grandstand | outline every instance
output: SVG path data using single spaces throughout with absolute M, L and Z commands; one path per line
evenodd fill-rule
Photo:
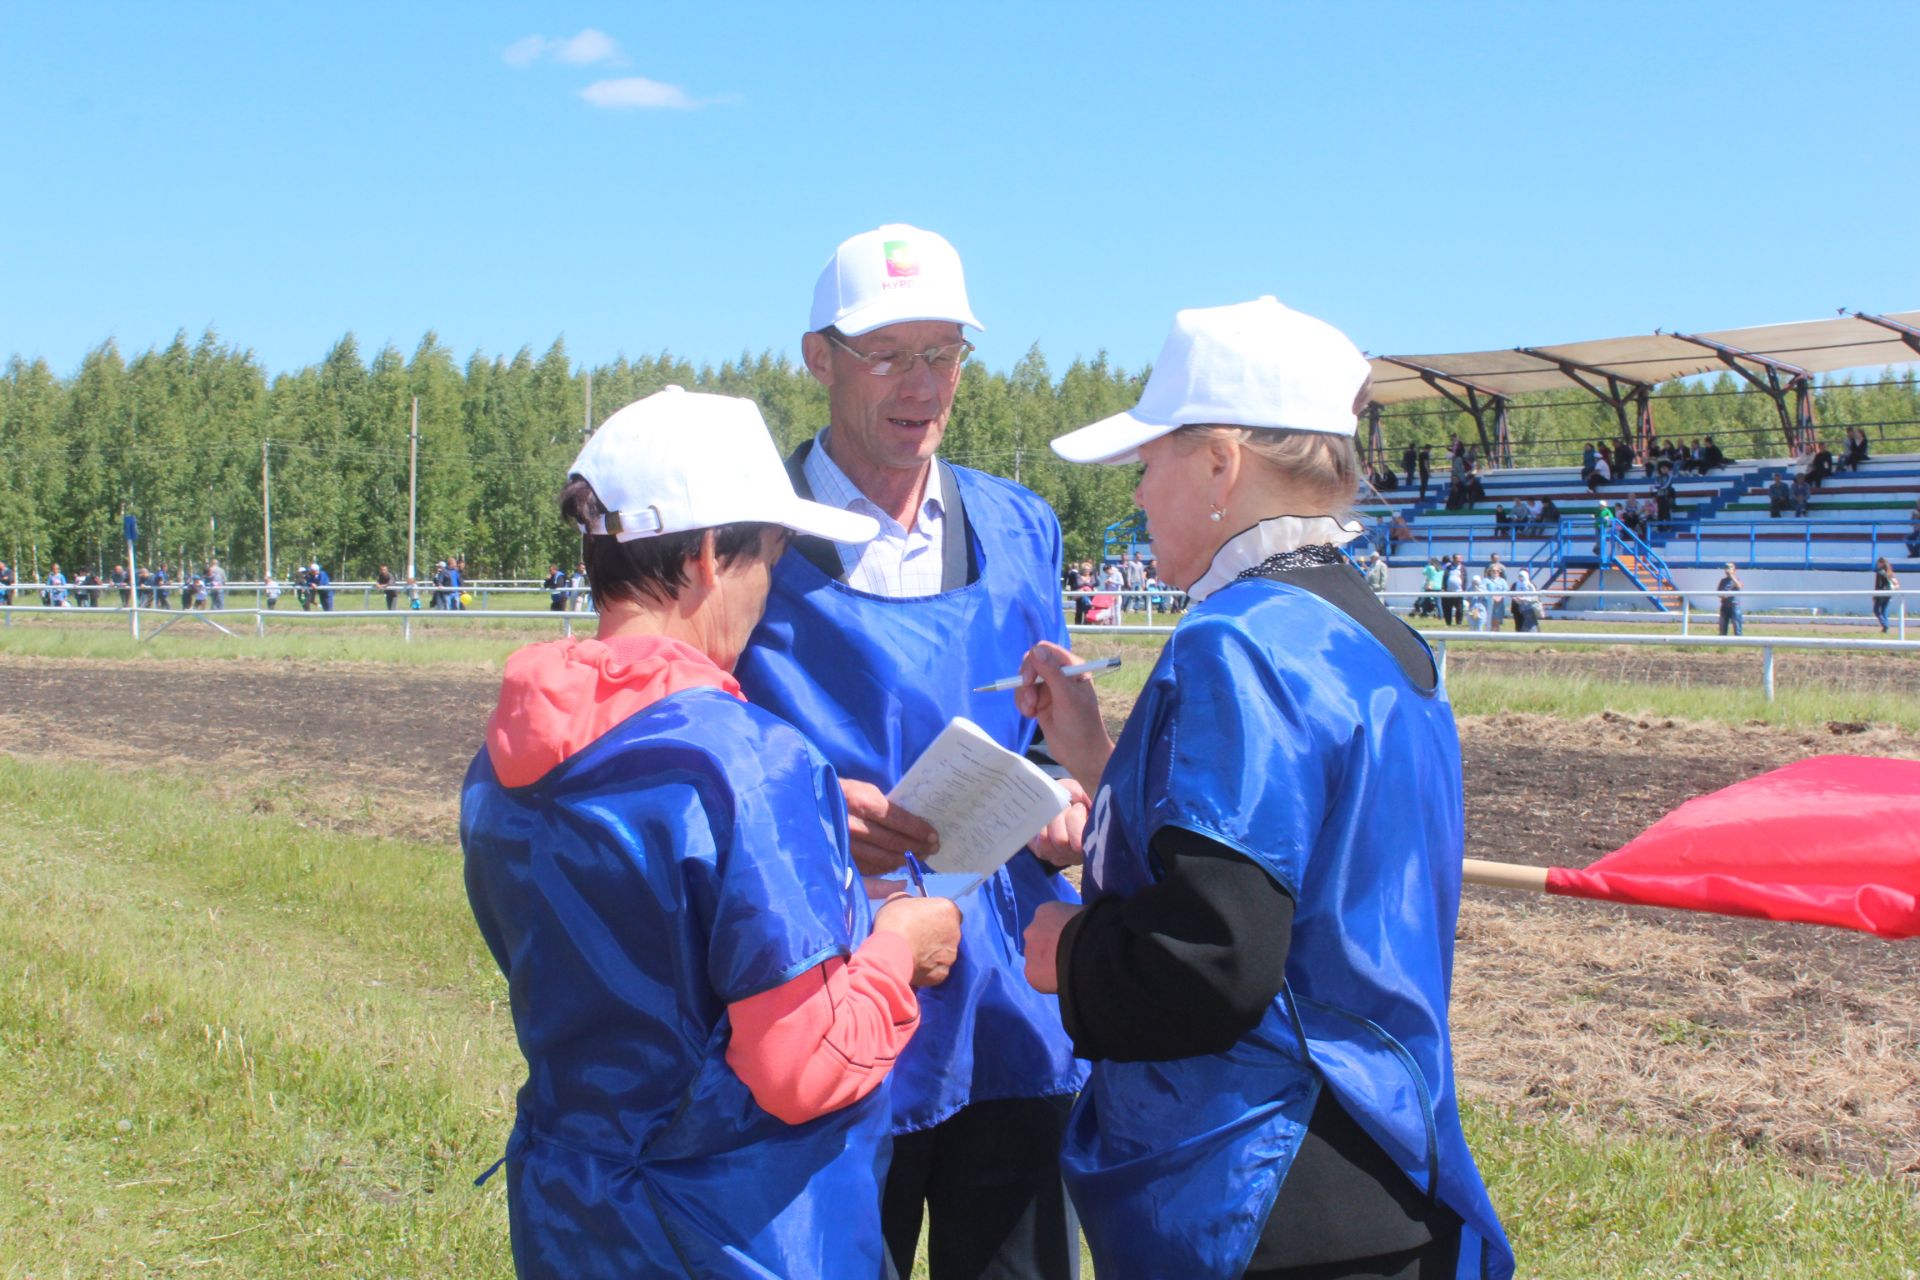
M 1430 556 L 1462 555 L 1477 570 L 1496 552 L 1506 564 L 1529 568 L 1549 609 L 1642 608 L 1657 611 L 1676 609 L 1680 591 L 1697 597 L 1713 590 L 1724 562 L 1737 563 L 1749 590 L 1859 590 L 1878 556 L 1887 556 L 1897 572 L 1920 569 L 1905 549 L 1920 491 L 1920 454 L 1897 454 L 1872 458 L 1860 471 L 1831 476 L 1813 495 L 1805 515 L 1770 516 L 1767 489 L 1776 475 L 1791 479 L 1795 462 L 1787 457 L 1743 462 L 1675 481 L 1673 520 L 1653 524 L 1643 540 L 1621 529 L 1600 548 L 1594 516 L 1600 503 L 1647 497 L 1652 487 L 1639 471 L 1590 493 L 1576 467 L 1522 468 L 1482 473 L 1485 501 L 1447 512 L 1439 476 L 1422 500 L 1415 485 L 1368 495 L 1358 510 L 1372 525 L 1375 545 L 1386 547 L 1388 526 L 1396 513 L 1406 522 L 1407 534 L 1389 552 L 1390 590 L 1419 590 L 1420 570 Z M 1499 508 L 1550 497 L 1563 518 L 1551 527 L 1496 524 Z M 1810 594 L 1805 600 L 1777 599 L 1769 607 L 1865 613 L 1865 599 L 1839 603 Z

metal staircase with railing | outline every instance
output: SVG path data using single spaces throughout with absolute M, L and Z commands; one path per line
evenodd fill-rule
M 1588 517 L 1564 517 L 1553 536 L 1525 562 L 1547 609 L 1559 609 L 1594 576 L 1611 567 L 1625 576 L 1635 593 L 1645 596 L 1656 612 L 1678 612 L 1681 608 L 1682 600 L 1667 563 L 1649 543 L 1616 521 L 1609 521 L 1603 534 L 1595 520 Z

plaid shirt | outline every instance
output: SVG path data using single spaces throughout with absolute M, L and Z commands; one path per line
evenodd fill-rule
M 827 453 L 823 431 L 803 462 L 803 471 L 816 502 L 872 516 L 881 524 L 878 536 L 866 544 L 835 543 L 850 587 L 863 592 L 893 598 L 940 594 L 943 574 L 944 514 L 939 466 L 931 465 L 917 517 L 909 529 L 867 498 Z

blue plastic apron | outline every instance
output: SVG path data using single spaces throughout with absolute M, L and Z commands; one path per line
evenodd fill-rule
M 529 1070 L 506 1160 L 514 1263 L 520 1277 L 730 1276 L 879 1276 L 882 1272 L 878 1190 L 890 1152 L 886 1084 L 853 1106 L 793 1127 L 764 1112 L 727 1065 L 728 1004 L 775 987 L 856 946 L 869 929 L 870 907 L 847 854 L 844 802 L 833 770 L 789 724 L 715 689 L 680 692 L 639 712 L 530 787 L 503 788 L 482 750 L 463 784 L 461 825 L 469 898 L 486 942 L 507 978 L 516 1033 Z
M 1512 1257 L 1459 1125 L 1446 1018 L 1463 845 L 1459 746 L 1445 695 L 1422 696 L 1382 644 L 1335 607 L 1299 588 L 1254 578 L 1221 589 L 1188 613 L 1161 655 L 1102 778 L 1087 840 L 1087 896 L 1134 895 L 1161 876 L 1147 848 L 1157 829 L 1173 824 L 1231 846 L 1266 868 L 1296 901 L 1286 984 L 1255 1030 L 1221 1054 L 1164 1062 L 1098 1062 L 1071 1119 L 1061 1164 L 1103 1279 L 1131 1277 L 1233 1278 L 1244 1272 L 1324 1085 L 1414 1184 L 1463 1218 L 1460 1276 L 1511 1276 Z
M 1016 711 L 1011 693 L 975 694 L 973 687 L 1015 672 L 1036 641 L 1065 639 L 1057 586 L 1062 547 L 1057 523 L 1047 505 L 1024 488 L 957 466 L 945 472 L 964 503 L 976 576 L 965 585 L 928 597 L 888 598 L 853 590 L 792 548 L 775 567 L 767 611 L 734 672 L 750 699 L 801 727 L 841 775 L 890 789 L 951 718 L 965 715 L 1008 749 L 1025 751 L 1034 725 Z M 945 984 L 921 992 L 922 1024 L 892 1074 L 895 1132 L 928 1128 L 972 1101 L 1050 1096 L 1075 1092 L 1085 1075 L 1060 1024 L 1056 998 L 1035 992 L 1025 980 L 1021 934 L 1040 902 L 1078 899 L 1069 883 L 1024 850 L 965 899 L 960 954 Z

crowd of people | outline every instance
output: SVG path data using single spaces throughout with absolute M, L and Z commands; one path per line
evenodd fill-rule
M 1410 612 L 1416 618 L 1437 618 L 1447 627 L 1465 626 L 1473 630 L 1500 630 L 1510 621 L 1515 632 L 1539 632 L 1542 618 L 1539 590 L 1526 567 L 1517 568 L 1509 578 L 1509 568 L 1495 552 L 1480 573 L 1471 572 L 1463 553 L 1446 556 L 1432 556 L 1421 570 L 1421 594 L 1417 596 Z
M 1062 588 L 1073 600 L 1075 625 L 1120 625 L 1125 612 L 1180 613 L 1186 608 L 1186 596 L 1159 577 L 1154 560 L 1144 560 L 1135 552 L 1128 551 L 1117 560 L 1106 560 L 1097 565 L 1088 559 L 1067 564 L 1062 573 Z

